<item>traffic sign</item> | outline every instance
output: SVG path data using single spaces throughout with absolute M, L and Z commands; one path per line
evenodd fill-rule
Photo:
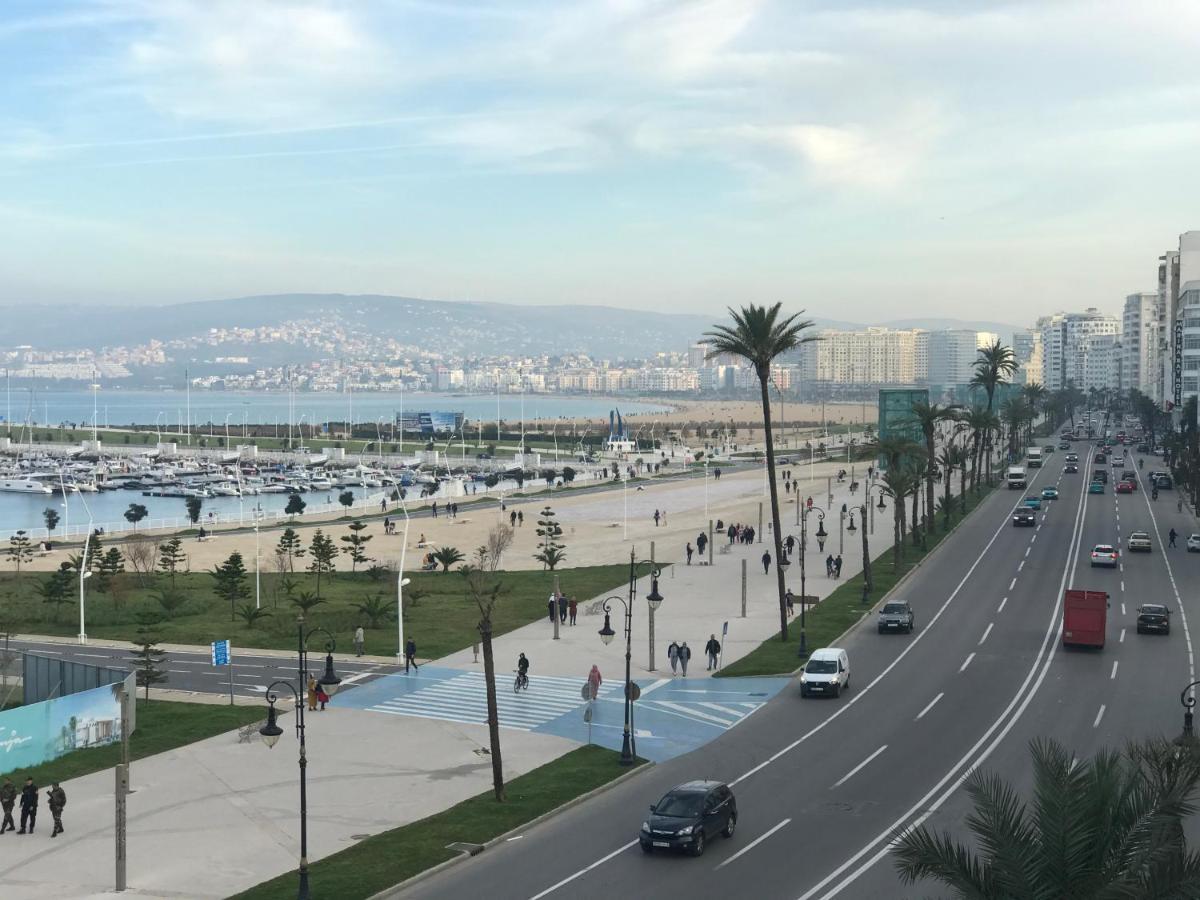
M 231 654 L 230 640 L 213 641 L 211 645 L 212 666 L 222 666 L 229 665 Z
M 593 699 L 591 682 L 581 685 L 581 698 L 584 700 L 589 700 Z

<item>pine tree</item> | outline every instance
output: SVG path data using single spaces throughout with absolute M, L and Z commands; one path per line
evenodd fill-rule
M 347 545 L 341 551 L 351 557 L 352 563 L 352 572 L 356 571 L 357 564 L 364 563 L 370 560 L 365 554 L 365 546 L 371 540 L 373 536 L 361 534 L 367 527 L 365 523 L 356 520 L 348 526 L 351 533 L 341 537 L 341 541 Z
M 295 530 L 289 527 L 284 530 L 277 545 L 277 553 L 288 559 L 288 572 L 294 572 L 294 564 L 296 559 L 302 557 L 305 553 L 300 536 Z
M 236 602 L 248 599 L 250 595 L 250 591 L 247 581 L 247 572 L 240 552 L 234 551 L 223 564 L 214 568 L 210 573 L 215 581 L 214 591 L 220 598 L 229 602 L 231 610 L 231 622 L 236 619 Z
M 115 577 L 124 571 L 124 560 L 120 549 L 114 546 L 108 549 L 102 556 L 97 567 L 96 584 L 96 591 L 106 593 L 112 589 Z
M 537 535 L 542 539 L 538 545 L 540 549 L 538 553 L 534 554 L 534 558 L 542 562 L 546 568 L 553 571 L 557 565 L 566 558 L 566 550 L 564 545 L 561 541 L 563 531 L 551 507 L 547 506 L 542 511 L 538 522 Z
M 131 503 L 123 515 L 126 520 L 132 525 L 136 532 L 137 523 L 144 519 L 148 515 L 148 511 L 147 507 L 141 504 Z
M 338 552 L 333 542 L 318 528 L 311 541 L 309 551 L 311 561 L 308 569 L 316 575 L 316 595 L 320 597 L 320 583 L 322 574 L 328 573 L 331 577 L 335 569 L 335 560 Z
M 175 587 L 177 571 L 187 558 L 182 548 L 182 542 L 180 538 L 174 537 L 160 545 L 158 565 L 163 572 L 169 573 L 172 587 Z
M 58 512 L 52 508 L 46 508 L 43 512 L 43 518 L 47 529 L 48 535 L 55 530 L 60 520 Z
M 61 607 L 72 602 L 70 588 L 73 580 L 70 568 L 61 568 L 51 574 L 48 579 L 37 584 L 35 590 L 44 603 L 50 604 L 53 608 L 53 620 L 57 623 Z
M 290 516 L 302 514 L 307 504 L 298 494 L 291 494 L 285 508 L 285 513 Z
M 88 537 L 85 550 L 87 558 L 87 571 L 97 571 L 102 557 L 102 543 L 98 532 L 94 531 Z
M 168 681 L 168 676 L 164 669 L 166 652 L 157 646 L 159 636 L 154 627 L 158 621 L 154 616 L 142 615 L 136 633 L 132 654 L 129 661 L 136 672 L 136 684 L 145 688 L 145 699 L 149 700 L 149 690 L 151 685 Z
M 31 561 L 33 557 L 32 546 L 26 531 L 19 530 L 10 538 L 8 552 L 10 558 L 15 564 L 17 573 L 20 573 L 21 565 Z

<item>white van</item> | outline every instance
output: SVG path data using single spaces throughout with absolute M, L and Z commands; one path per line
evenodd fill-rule
M 1043 448 L 1039 447 L 1029 447 L 1027 451 L 1027 464 L 1029 468 L 1038 468 L 1042 466 L 1043 460 Z
M 837 698 L 843 689 L 849 689 L 850 673 L 847 651 L 839 648 L 824 648 L 814 651 L 800 676 L 800 692 L 802 697 L 807 697 L 813 694 L 829 695 Z

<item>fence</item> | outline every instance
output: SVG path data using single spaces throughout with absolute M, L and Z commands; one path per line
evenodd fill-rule
M 129 673 L 123 670 L 95 666 L 42 656 L 32 653 L 21 653 L 22 661 L 21 666 L 24 704 L 29 705 L 53 698 L 73 694 L 124 681 Z

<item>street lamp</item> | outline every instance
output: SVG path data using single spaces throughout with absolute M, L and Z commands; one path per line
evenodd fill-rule
M 810 514 L 815 514 L 819 523 L 815 535 L 818 541 L 819 552 L 823 552 L 825 541 L 828 536 L 823 527 L 823 521 L 825 517 L 825 510 L 818 506 L 805 506 L 801 516 L 800 572 L 801 582 L 801 622 L 800 643 L 797 654 L 799 658 L 807 657 L 806 626 L 806 568 L 805 559 L 806 555 L 807 519 Z
M 1194 687 L 1200 685 L 1200 681 L 1194 681 L 1181 690 L 1180 701 L 1185 710 L 1183 728 L 1181 740 L 1189 740 L 1194 737 L 1193 722 L 1193 710 L 1197 702 L 1193 691 Z
M 624 705 L 624 722 L 620 765 L 626 766 L 634 764 L 636 753 L 636 746 L 632 725 L 635 686 L 631 679 L 631 652 L 633 607 L 636 597 L 636 569 L 639 564 L 654 564 L 653 560 L 636 560 L 634 553 L 631 549 L 629 592 L 628 600 L 619 596 L 611 596 L 605 599 L 602 607 L 605 614 L 604 623 L 598 634 L 605 645 L 609 645 L 617 634 L 611 626 L 611 601 L 621 602 L 625 612 L 624 635 L 626 640 Z M 658 590 L 659 569 L 655 567 L 651 572 L 651 591 L 646 597 L 650 614 L 651 649 L 653 646 L 653 615 L 664 600 Z
M 333 635 L 324 628 L 313 628 L 306 634 L 304 628 L 304 618 L 302 614 L 297 618 L 298 638 L 298 688 L 289 681 L 279 680 L 269 685 L 265 695 L 269 705 L 266 724 L 258 730 L 267 748 L 274 748 L 284 732 L 277 723 L 276 703 L 278 698 L 276 688 L 281 686 L 292 692 L 295 703 L 296 722 L 295 726 L 299 746 L 301 840 L 299 871 L 298 900 L 308 900 L 309 896 L 307 845 L 307 832 L 306 751 L 303 692 L 306 686 L 308 642 L 313 635 L 322 633 L 327 637 L 325 670 L 318 683 L 327 695 L 332 697 L 340 687 L 341 679 L 335 674 L 332 655 L 336 645 Z
M 863 502 L 859 508 L 860 514 L 860 520 L 863 524 L 862 530 L 863 564 L 863 588 L 862 603 L 867 604 L 873 586 L 868 541 L 868 530 L 865 526 L 867 514 L 870 510 L 873 533 L 874 509 L 878 508 L 881 512 L 887 508 L 883 498 L 886 488 L 883 484 L 873 484 L 866 485 Z M 877 507 L 870 502 L 870 495 L 873 489 L 879 491 L 879 500 Z M 851 531 L 853 531 L 853 519 L 851 519 Z

